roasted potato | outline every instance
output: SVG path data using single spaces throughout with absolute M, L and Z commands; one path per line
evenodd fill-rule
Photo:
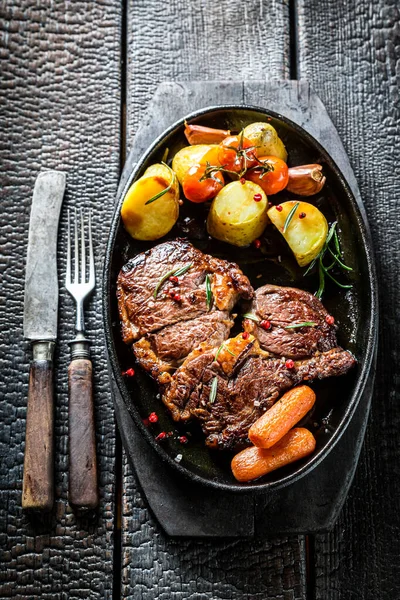
M 179 214 L 179 185 L 176 177 L 169 167 L 163 164 L 154 164 L 145 171 L 144 175 L 132 184 L 125 197 L 121 210 L 121 217 L 126 230 L 134 239 L 143 240 L 155 240 L 161 238 L 169 232 L 177 221 Z M 170 189 L 152 203 L 146 205 L 146 202 L 167 188 L 171 185 Z
M 184 175 L 189 171 L 189 169 L 193 166 L 199 163 L 210 150 L 216 147 L 216 145 L 210 145 L 201 144 L 184 147 L 176 153 L 172 161 L 172 168 L 176 175 L 181 186 Z
M 217 195 L 212 202 L 207 221 L 207 230 L 210 235 L 218 239 L 237 246 L 247 246 L 262 234 L 268 221 L 267 212 L 268 201 L 264 192 L 260 186 L 250 181 L 234 181 L 225 186 Z
M 274 156 L 279 158 L 286 162 L 287 162 L 287 151 L 282 141 L 279 137 L 274 127 L 268 123 L 259 122 L 253 123 L 244 128 L 243 134 L 245 138 L 249 139 L 257 148 L 257 156 Z
M 300 266 L 306 266 L 319 254 L 325 242 L 328 231 L 328 225 L 325 216 L 314 206 L 308 203 L 300 201 L 289 201 L 273 207 L 268 210 L 268 215 L 271 221 L 278 229 L 282 234 L 293 252 L 297 261 Z M 291 211 L 297 205 L 285 232 L 284 230 L 286 221 Z

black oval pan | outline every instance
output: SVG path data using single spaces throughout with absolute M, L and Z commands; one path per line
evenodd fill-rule
M 152 144 L 132 171 L 126 184 L 119 196 L 111 229 L 105 260 L 103 290 L 104 326 L 111 367 L 120 392 L 137 426 L 148 442 L 166 463 L 193 481 L 217 488 L 236 492 L 263 491 L 288 485 L 306 474 L 324 459 L 340 438 L 349 422 L 365 388 L 372 361 L 377 327 L 377 288 L 372 251 L 367 226 L 351 190 L 333 160 L 317 141 L 302 128 L 281 115 L 251 106 L 220 106 L 199 111 L 188 116 L 169 128 Z M 150 243 L 135 241 L 124 230 L 119 215 L 121 203 L 130 185 L 150 164 L 160 161 L 167 147 L 171 156 L 187 143 L 183 133 L 185 120 L 194 123 L 238 131 L 251 122 L 268 120 L 277 130 L 288 150 L 289 166 L 317 162 L 322 163 L 327 182 L 321 193 L 306 200 L 314 203 L 322 210 L 329 222 L 338 221 L 338 229 L 345 262 L 354 268 L 348 279 L 353 285 L 352 290 L 343 290 L 328 282 L 322 302 L 334 316 L 339 327 L 339 344 L 353 352 L 358 360 L 357 368 L 344 377 L 316 382 L 313 386 L 317 394 L 316 407 L 304 423 L 317 438 L 317 450 L 308 458 L 288 466 L 252 483 L 240 484 L 232 476 L 229 465 L 232 454 L 209 450 L 204 446 L 204 437 L 196 425 L 176 426 L 160 399 L 155 384 L 137 368 L 133 379 L 122 378 L 121 372 L 134 364 L 132 352 L 121 340 L 115 291 L 116 278 L 122 265 L 133 256 L 166 239 L 184 235 L 202 251 L 237 262 L 248 277 L 255 288 L 267 283 L 294 286 L 314 292 L 318 286 L 317 275 L 305 277 L 278 234 L 270 228 L 266 236 L 270 241 L 264 254 L 253 247 L 241 249 L 211 239 L 205 234 L 204 225 L 205 206 L 185 203 L 177 225 L 166 238 Z M 142 421 L 154 410 L 159 415 L 159 423 L 147 428 Z M 155 436 L 162 431 L 173 431 L 174 435 L 162 444 L 155 441 Z M 183 434 L 189 436 L 189 443 L 183 447 L 177 438 Z M 289 198 L 288 193 L 282 192 L 282 201 Z M 176 462 L 176 455 L 182 455 L 181 462 Z

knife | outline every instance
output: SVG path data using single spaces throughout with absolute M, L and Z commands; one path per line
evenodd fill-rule
M 31 341 L 33 357 L 30 368 L 27 409 L 22 504 L 23 509 L 31 509 L 47 511 L 52 509 L 54 498 L 53 480 L 54 462 L 53 436 L 54 422 L 53 383 L 53 357 L 57 334 L 58 296 L 57 253 L 57 238 L 59 218 L 66 182 L 66 174 L 58 171 L 45 171 L 40 173 L 35 182 L 30 219 L 25 281 L 24 314 L 24 337 Z

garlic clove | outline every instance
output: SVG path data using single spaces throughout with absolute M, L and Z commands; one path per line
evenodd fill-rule
M 307 165 L 302 165 L 289 168 L 289 180 L 286 188 L 288 191 L 301 196 L 310 196 L 320 192 L 326 182 L 326 178 L 323 174 L 321 165 L 317 164 L 311 164 Z
M 190 125 L 185 122 L 185 128 L 184 133 L 190 145 L 205 144 L 217 144 L 230 135 L 230 131 L 228 130 L 217 129 L 198 125 Z

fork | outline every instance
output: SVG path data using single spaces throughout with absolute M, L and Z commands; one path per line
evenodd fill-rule
M 95 273 L 90 212 L 87 225 L 88 240 L 85 239 L 85 229 L 84 216 L 81 209 L 80 214 L 80 244 L 79 244 L 77 212 L 75 208 L 74 229 L 74 277 L 72 281 L 71 220 L 68 210 L 68 229 L 66 274 L 65 287 L 76 302 L 76 337 L 69 343 L 71 350 L 71 360 L 68 370 L 69 408 L 69 503 L 75 507 L 82 509 L 94 509 L 98 503 L 97 469 L 92 382 L 92 364 L 90 358 L 90 342 L 85 338 L 84 315 L 84 302 L 93 291 L 95 287 Z M 86 278 L 86 245 L 89 249 L 89 278 Z

